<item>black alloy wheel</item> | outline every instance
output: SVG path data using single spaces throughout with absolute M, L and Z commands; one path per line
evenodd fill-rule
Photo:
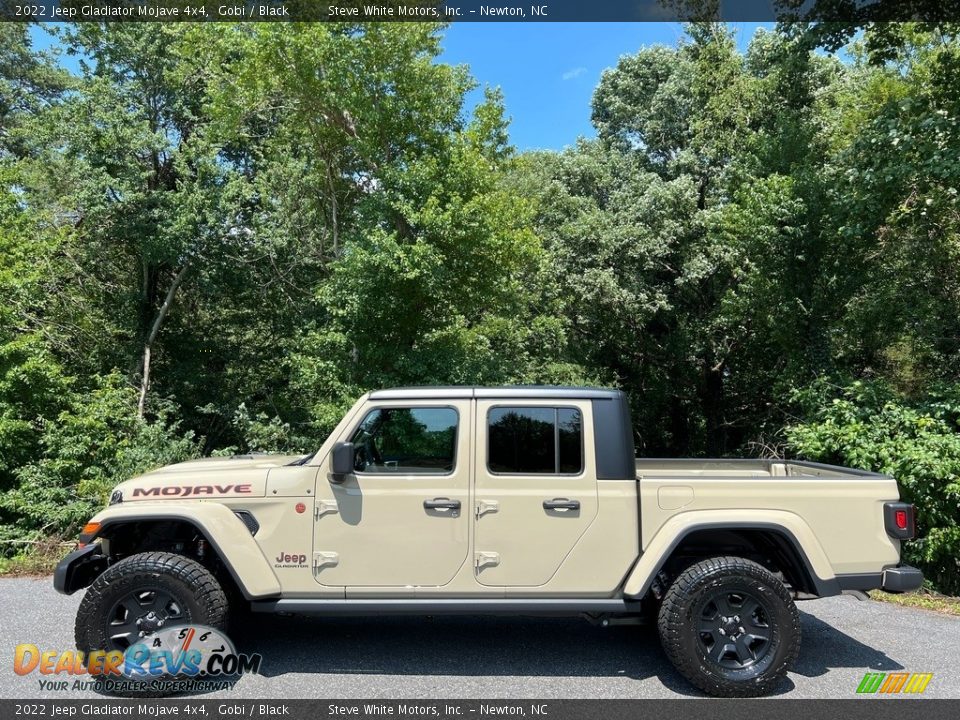
M 189 623 L 191 618 L 184 602 L 178 599 L 169 591 L 156 587 L 142 587 L 130 592 L 116 601 L 106 616 L 105 635 L 113 645 L 112 649 L 125 650 L 147 636 L 166 626 Z
M 745 592 L 723 590 L 707 596 L 699 614 L 698 639 L 705 657 L 710 661 L 724 668 L 741 669 L 763 661 L 773 646 L 771 639 L 772 631 L 769 624 L 770 612 L 759 599 Z
M 800 642 L 800 618 L 790 592 L 779 577 L 759 563 L 741 557 L 716 557 L 700 561 L 683 570 L 672 582 L 663 598 L 658 617 L 658 629 L 664 651 L 679 672 L 694 685 L 709 694 L 722 697 L 751 697 L 768 694 L 781 685 L 788 670 L 798 655 Z

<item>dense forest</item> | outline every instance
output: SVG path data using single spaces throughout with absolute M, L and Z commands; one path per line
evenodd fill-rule
M 517 152 L 510 146 L 508 109 L 496 88 L 469 109 L 470 70 L 438 61 L 444 26 L 424 24 L 134 24 L 61 26 L 54 51 L 38 52 L 23 25 L 0 24 L 0 546 L 8 558 L 47 537 L 71 537 L 117 481 L 158 465 L 211 453 L 315 449 L 351 402 L 369 388 L 414 384 L 593 383 L 622 387 L 632 400 L 638 452 L 646 456 L 797 456 L 893 473 L 918 509 L 922 538 L 907 553 L 938 589 L 960 593 L 960 44 L 956 26 L 903 24 L 821 29 L 794 24 L 757 32 L 743 53 L 725 25 L 691 24 L 678 48 L 644 47 L 604 73 L 591 102 L 596 135 L 562 152 Z

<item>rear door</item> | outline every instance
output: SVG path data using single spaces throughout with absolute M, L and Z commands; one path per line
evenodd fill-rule
M 333 483 L 325 469 L 318 479 L 314 531 L 314 575 L 319 583 L 330 586 L 386 586 L 390 587 L 441 586 L 450 581 L 467 560 L 470 510 L 469 504 L 471 408 L 470 399 L 434 401 L 388 401 L 371 403 L 344 439 L 355 443 L 354 471 L 340 483 Z
M 592 410 L 590 401 L 477 399 L 476 423 L 475 553 L 474 559 L 477 582 L 490 586 L 539 586 L 548 583 L 597 514 L 597 491 L 592 432 Z

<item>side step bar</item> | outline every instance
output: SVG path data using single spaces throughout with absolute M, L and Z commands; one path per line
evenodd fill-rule
M 252 602 L 253 612 L 329 616 L 404 615 L 505 615 L 574 616 L 582 614 L 639 613 L 640 602 L 619 599 L 503 599 L 465 598 L 461 599 L 283 599 Z

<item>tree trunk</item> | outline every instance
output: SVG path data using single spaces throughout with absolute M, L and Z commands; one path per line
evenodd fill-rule
M 157 337 L 162 324 L 168 313 L 178 290 L 185 276 L 190 265 L 188 260 L 176 274 L 167 292 L 163 303 L 159 309 L 144 343 L 141 367 L 141 382 L 138 406 L 138 417 L 143 418 L 150 381 L 150 375 L 152 347 Z
M 328 160 L 325 164 L 329 190 L 330 194 L 331 212 L 333 251 L 334 258 L 338 255 L 339 251 L 338 205 L 336 195 L 336 190 L 331 169 L 331 164 Z
M 704 409 L 706 436 L 706 449 L 710 457 L 720 457 L 725 454 L 727 447 L 727 429 L 724 422 L 725 410 L 723 363 L 711 367 L 708 362 L 704 368 L 703 377 L 702 401 Z

